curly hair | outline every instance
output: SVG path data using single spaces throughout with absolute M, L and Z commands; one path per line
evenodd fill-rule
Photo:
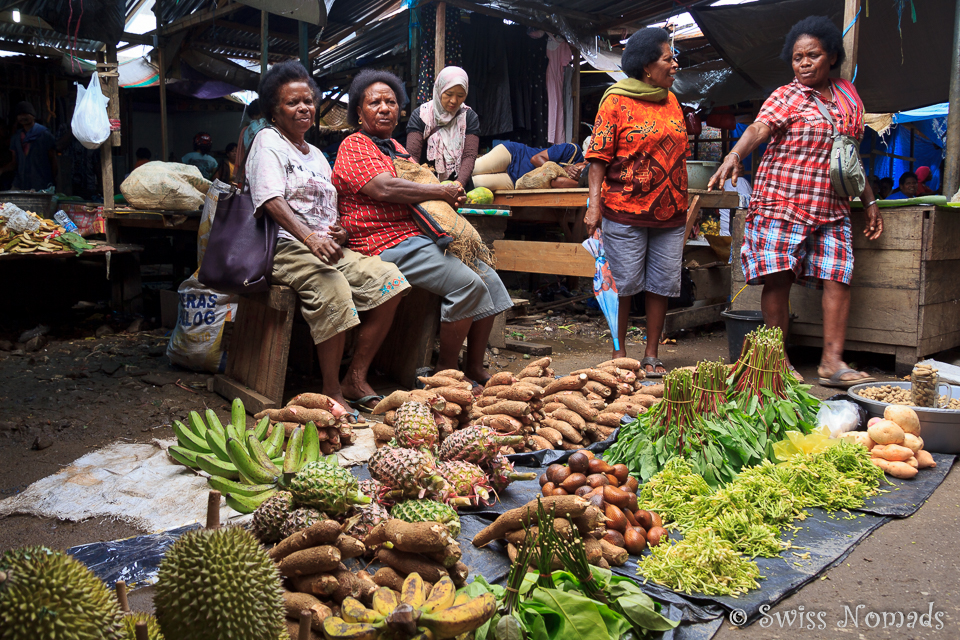
M 809 36 L 817 39 L 828 55 L 837 54 L 837 59 L 830 69 L 836 69 L 841 65 L 845 57 L 842 34 L 839 28 L 827 16 L 810 16 L 795 24 L 786 35 L 784 46 L 780 55 L 781 59 L 789 64 L 792 64 L 793 50 L 796 41 L 802 36 Z
M 297 60 L 289 60 L 275 65 L 268 70 L 261 80 L 258 90 L 259 98 L 259 105 L 263 115 L 269 120 L 273 120 L 274 110 L 279 106 L 281 88 L 290 82 L 306 82 L 313 93 L 315 104 L 319 104 L 320 98 L 320 90 L 306 68 Z
M 670 42 L 670 34 L 663 28 L 643 28 L 631 35 L 626 44 L 621 58 L 621 70 L 631 78 L 642 78 L 644 67 L 658 60 L 662 54 L 662 44 Z
M 359 116 L 358 111 L 366 91 L 370 86 L 376 83 L 383 83 L 392 89 L 401 109 L 407 104 L 408 100 L 403 81 L 395 75 L 385 70 L 363 69 L 354 79 L 350 86 L 348 94 L 347 121 L 350 126 L 359 126 Z

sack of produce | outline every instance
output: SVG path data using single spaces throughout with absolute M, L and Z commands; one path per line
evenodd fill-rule
M 525 174 L 515 183 L 515 190 L 551 189 L 551 181 L 559 177 L 568 177 L 566 170 L 558 164 L 553 162 L 546 162 L 542 166 L 531 171 Z
M 472 225 L 443 200 L 432 200 L 416 204 L 438 225 L 451 236 L 452 240 L 447 247 L 448 251 L 457 257 L 469 267 L 475 270 L 474 261 L 479 260 L 496 269 L 495 258 Z M 430 170 L 404 158 L 393 158 L 398 177 L 420 184 L 440 184 L 439 180 Z
M 128 203 L 133 207 L 149 210 L 184 211 L 195 211 L 203 207 L 205 195 L 212 184 L 204 178 L 197 167 L 179 163 L 149 162 L 134 170 L 120 185 L 120 189 Z
M 235 317 L 239 296 L 221 293 L 204 287 L 197 279 L 196 273 L 181 284 L 179 288 L 178 320 L 167 347 L 167 357 L 175 364 L 192 370 L 216 373 L 225 371 L 226 353 L 221 346 L 225 323 L 232 321 Z

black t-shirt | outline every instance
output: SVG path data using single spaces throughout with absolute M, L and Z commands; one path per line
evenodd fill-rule
M 472 108 L 466 111 L 466 135 L 475 135 L 479 136 L 480 130 L 480 124 L 478 115 Z M 406 129 L 407 133 L 415 132 L 424 133 L 425 125 L 419 113 L 420 109 L 416 108 L 412 113 L 408 121 Z

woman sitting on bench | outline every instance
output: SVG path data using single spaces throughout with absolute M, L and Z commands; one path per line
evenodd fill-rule
M 323 380 L 321 392 L 347 406 L 348 402 L 365 409 L 378 397 L 367 381 L 368 368 L 389 330 L 402 295 L 411 287 L 395 265 L 343 248 L 348 235 L 338 223 L 337 193 L 331 182 L 331 168 L 320 150 L 304 141 L 304 134 L 314 125 L 319 91 L 312 78 L 299 61 L 289 61 L 273 66 L 260 81 L 259 94 L 261 107 L 269 125 L 254 136 L 245 165 L 255 207 L 263 207 L 280 227 L 272 275 L 273 281 L 295 289 L 316 346 Z M 360 324 L 354 356 L 342 382 L 338 376 L 345 343 L 345 331 Z M 357 313 L 364 313 L 362 325 Z
M 340 146 L 335 164 L 333 181 L 339 193 L 341 221 L 349 233 L 349 246 L 366 255 L 376 255 L 396 265 L 412 285 L 441 296 L 440 350 L 437 369 L 457 369 L 460 350 L 466 337 L 468 344 L 464 374 L 476 383 L 483 384 L 491 376 L 484 370 L 483 357 L 496 315 L 512 306 L 509 294 L 495 271 L 476 259 L 473 270 L 451 254 L 443 251 L 428 237 L 422 234 L 413 220 L 410 205 L 430 200 L 444 200 L 455 209 L 465 201 L 462 184 L 419 184 L 398 178 L 389 153 L 406 155 L 406 150 L 391 138 L 398 121 L 401 106 L 407 99 L 402 81 L 390 72 L 365 70 L 356 76 L 349 90 L 348 122 L 361 130 L 347 137 Z

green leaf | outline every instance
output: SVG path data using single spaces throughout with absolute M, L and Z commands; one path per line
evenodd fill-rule
M 519 621 L 511 615 L 501 617 L 496 626 L 495 636 L 496 640 L 523 640 L 523 633 Z
M 672 621 L 660 614 L 656 608 L 656 603 L 643 592 L 638 585 L 631 580 L 617 576 L 613 578 L 606 592 L 609 598 L 615 605 L 635 627 L 652 631 L 667 631 L 678 626 L 679 622 Z
M 622 616 L 605 605 L 586 597 L 553 589 L 536 588 L 528 600 L 520 605 L 524 610 L 529 605 L 538 606 L 537 611 L 543 619 L 548 636 L 552 640 L 591 640 L 598 637 L 598 630 L 605 627 L 609 638 L 618 638 L 630 629 L 630 623 Z
M 783 421 L 790 427 L 793 428 L 797 426 L 797 422 L 796 415 L 792 407 L 792 403 L 782 402 L 778 404 L 778 412 Z

